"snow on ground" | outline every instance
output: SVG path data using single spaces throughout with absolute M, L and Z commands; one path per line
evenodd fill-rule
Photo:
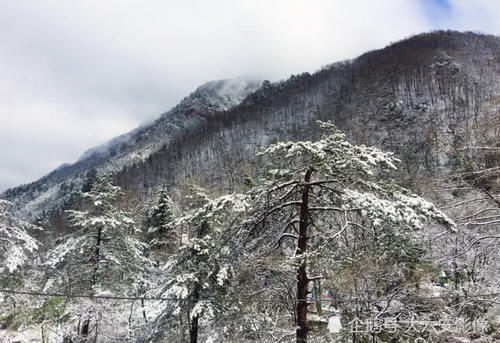
M 40 328 L 28 328 L 28 329 L 21 331 L 4 330 L 0 330 L 0 343 L 29 343 L 42 342 L 41 336 L 41 332 Z

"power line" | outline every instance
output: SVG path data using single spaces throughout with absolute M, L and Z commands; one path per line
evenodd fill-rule
M 26 290 L 20 291 L 5 289 L 0 289 L 0 292 L 11 294 L 28 295 L 42 297 L 56 297 L 79 298 L 115 300 L 125 300 L 164 301 L 174 301 L 178 302 L 189 301 L 193 301 L 192 298 L 157 297 L 120 296 L 110 295 L 96 295 L 53 293 L 49 293 Z M 427 297 L 409 296 L 410 299 L 423 301 L 427 300 L 448 299 L 463 299 L 484 298 L 500 296 L 500 293 L 488 293 L 486 294 L 464 295 L 451 295 Z M 347 299 L 330 299 L 297 299 L 296 302 L 309 302 L 313 303 L 317 301 L 336 303 L 349 303 L 364 302 L 373 303 L 394 300 L 395 298 L 361 299 L 363 298 Z M 249 298 L 243 299 L 235 299 L 240 302 L 273 303 L 280 303 L 284 301 L 274 299 L 253 299 Z M 196 299 L 196 301 L 211 301 L 216 299 L 214 298 L 205 297 L 203 298 Z
M 114 300 L 147 300 L 170 301 L 181 301 L 188 300 L 190 299 L 185 299 L 166 297 L 148 297 L 126 296 L 103 295 L 79 294 L 50 293 L 49 293 L 23 290 L 25 291 L 20 291 L 4 289 L 0 289 L 0 292 L 11 294 L 15 294 L 35 296 L 44 297 L 56 297 L 79 298 L 99 299 Z M 214 300 L 208 298 L 200 299 L 201 300 Z

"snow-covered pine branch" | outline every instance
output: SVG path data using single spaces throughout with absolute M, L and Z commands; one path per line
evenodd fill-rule
M 202 189 L 197 187 L 189 196 L 193 205 L 171 223 L 175 227 L 183 226 L 189 228 L 190 238 L 169 261 L 164 267 L 162 279 L 156 294 L 167 297 L 177 298 L 184 301 L 166 303 L 160 315 L 152 324 L 153 328 L 148 328 L 146 336 L 157 333 L 168 340 L 188 332 L 194 342 L 200 331 L 213 330 L 208 324 L 216 317 L 222 315 L 227 316 L 225 305 L 228 301 L 227 296 L 232 293 L 231 289 L 232 285 L 234 255 L 230 248 L 231 230 L 245 214 L 249 206 L 247 195 L 238 194 L 226 195 L 212 200 Z
M 72 288 L 90 292 L 122 290 L 141 280 L 141 270 L 150 263 L 144 255 L 145 245 L 138 238 L 139 231 L 129 214 L 117 207 L 117 202 L 121 194 L 120 188 L 111 184 L 110 179 L 101 176 L 94 184 L 89 191 L 82 194 L 83 199 L 88 200 L 84 210 L 67 210 L 69 220 L 73 228 L 73 232 L 68 235 L 48 253 L 46 265 L 53 271 L 52 275 L 58 276 L 60 280 L 51 280 L 61 282 L 60 276 L 65 275 L 66 281 L 70 283 Z M 134 282 L 122 282 L 127 279 Z
M 297 342 L 306 342 L 308 333 L 307 300 L 312 275 L 332 275 L 331 264 L 351 263 L 343 258 L 341 250 L 353 254 L 350 261 L 362 261 L 363 257 L 356 255 L 364 251 L 369 254 L 377 252 L 379 259 L 371 261 L 381 266 L 371 270 L 381 270 L 383 264 L 399 263 L 408 272 L 422 256 L 422 250 L 413 232 L 433 222 L 455 230 L 455 224 L 431 203 L 392 182 L 389 176 L 399 161 L 392 153 L 363 145 L 354 145 L 346 140 L 346 136 L 330 123 L 318 122 L 328 132 L 318 141 L 279 142 L 266 148 L 260 154 L 267 162 L 267 174 L 252 191 L 253 207 L 246 226 L 249 255 L 275 255 L 267 269 L 281 271 L 286 260 L 296 272 L 295 305 L 297 332 Z M 350 246 L 362 245 L 352 252 Z M 387 278 L 397 278 L 393 275 L 386 273 Z M 315 285 L 322 280 L 315 278 Z M 283 241 L 282 237 L 292 238 Z M 334 239 L 326 233 L 331 232 Z

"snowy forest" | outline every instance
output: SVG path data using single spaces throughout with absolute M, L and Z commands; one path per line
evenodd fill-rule
M 205 84 L 148 127 L 137 129 L 85 154 L 77 163 L 58 169 L 36 182 L 8 190 L 0 198 L 0 342 L 59 342 L 64 343 L 103 342 L 319 342 L 498 342 L 500 338 L 500 77 L 500 38 L 470 33 L 436 32 L 416 36 L 351 60 L 327 66 L 312 75 L 305 73 L 277 83 L 251 81 L 244 85 L 221 81 Z

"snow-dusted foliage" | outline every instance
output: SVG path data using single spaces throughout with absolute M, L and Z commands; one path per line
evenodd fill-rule
M 35 231 L 41 228 L 19 219 L 12 214 L 12 204 L 5 200 L 0 200 L 0 262 L 0 273 L 12 273 L 25 264 L 31 258 L 33 254 L 38 248 L 39 244 L 36 239 L 32 236 Z
M 116 203 L 121 193 L 120 188 L 112 185 L 108 178 L 99 178 L 94 184 L 90 191 L 82 194 L 83 199 L 87 201 L 87 208 L 83 210 L 71 210 L 67 212 L 74 231 L 61 239 L 59 244 L 54 247 L 49 253 L 45 265 L 50 268 L 52 277 L 57 280 L 58 287 L 95 292 L 130 289 L 132 283 L 138 282 L 141 278 L 141 269 L 148 263 L 143 254 L 145 245 L 138 240 L 138 230 L 129 214 L 117 207 Z
M 290 336 L 294 326 L 298 326 L 297 337 L 307 331 L 307 311 L 321 316 L 324 304 L 316 303 L 314 309 L 307 302 L 313 289 L 318 292 L 325 288 L 349 297 L 361 298 L 371 292 L 378 297 L 397 296 L 400 288 L 405 288 L 407 293 L 397 298 L 400 303 L 411 304 L 412 283 L 419 282 L 417 268 L 422 261 L 424 242 L 419 238 L 418 231 L 434 222 L 454 229 L 454 223 L 431 203 L 391 182 L 389 176 L 399 162 L 391 154 L 372 147 L 353 145 L 346 140 L 345 135 L 329 123 L 320 123 L 329 133 L 316 142 L 280 142 L 267 147 L 262 154 L 268 164 L 257 184 L 246 194 L 233 194 L 212 199 L 199 188 L 193 188 L 188 196 L 189 210 L 171 222 L 173 226 L 188 228 L 190 238 L 164 266 L 164 278 L 156 294 L 172 299 L 154 322 L 146 327 L 145 339 L 176 341 L 181 337 L 242 341 L 278 341 Z M 340 307 L 346 319 L 358 310 L 348 306 Z M 358 304 L 372 313 L 371 302 Z M 216 335 L 208 335 L 207 326 L 216 331 Z M 386 304 L 386 312 L 391 314 L 394 308 Z
M 67 313 L 67 318 L 72 319 L 74 325 L 69 321 L 64 327 L 66 340 L 82 342 L 88 340 L 91 334 L 96 341 L 98 337 L 106 342 L 109 336 L 122 341 L 127 335 L 127 327 L 122 328 L 113 335 L 108 331 L 99 331 L 99 327 L 103 326 L 110 330 L 113 320 L 119 317 L 112 311 L 123 311 L 123 305 L 113 306 L 108 302 L 97 299 L 86 299 L 85 296 L 95 296 L 138 295 L 142 292 L 145 272 L 150 264 L 149 259 L 145 257 L 146 245 L 139 240 L 140 232 L 130 214 L 120 208 L 118 202 L 122 194 L 120 187 L 114 186 L 108 177 L 97 177 L 89 191 L 81 194 L 83 204 L 80 210 L 68 210 L 67 214 L 72 230 L 68 235 L 60 238 L 54 248 L 49 251 L 44 266 L 46 270 L 43 290 L 47 292 L 56 292 L 70 295 L 68 306 L 72 311 Z M 85 297 L 73 299 L 71 295 L 81 295 Z M 131 325 L 132 308 L 129 317 L 129 325 Z
M 300 192 L 304 186 L 310 187 L 311 193 L 309 202 L 310 210 L 315 216 L 324 217 L 325 212 L 332 216 L 344 213 L 355 213 L 379 226 L 384 223 L 392 225 L 403 225 L 409 229 L 420 229 L 431 221 L 445 225 L 453 230 L 455 225 L 448 217 L 429 202 L 390 181 L 387 176 L 396 166 L 399 161 L 391 153 L 382 151 L 376 148 L 362 145 L 354 145 L 347 141 L 344 134 L 329 123 L 319 123 L 322 127 L 330 132 L 317 142 L 281 142 L 270 146 L 260 153 L 269 159 L 269 173 L 253 191 L 266 209 L 257 222 L 261 223 L 272 214 L 290 216 L 284 223 L 291 222 L 285 231 L 292 231 L 298 222 L 293 210 L 301 205 Z M 309 170 L 310 180 L 304 180 L 304 175 Z M 273 231 L 267 231 L 265 239 L 268 233 L 273 235 Z M 264 239 L 263 235 L 258 239 Z
M 167 254 L 171 253 L 176 245 L 178 238 L 173 225 L 172 226 L 173 216 L 173 203 L 168 193 L 166 186 L 162 186 L 158 194 L 156 201 L 152 207 L 146 210 L 146 222 L 149 244 L 152 253 L 160 258 L 162 254 Z
M 272 281 L 259 279 L 250 280 L 255 288 L 269 287 L 269 283 L 283 292 L 292 289 L 297 329 L 297 342 L 307 340 L 308 324 L 307 318 L 308 306 L 306 302 L 312 283 L 321 290 L 321 283 L 358 297 L 363 282 L 378 294 L 386 296 L 392 294 L 392 285 L 404 283 L 422 258 L 422 244 L 414 232 L 433 222 L 455 229 L 455 224 L 431 203 L 394 184 L 388 177 L 399 161 L 392 154 L 378 149 L 349 143 L 343 134 L 330 123 L 319 123 L 329 133 L 317 141 L 282 142 L 271 145 L 262 152 L 269 164 L 269 173 L 252 192 L 255 201 L 252 215 L 245 226 L 248 236 L 246 245 L 253 257 L 275 255 L 264 263 L 264 269 L 273 276 Z M 350 269 L 357 288 L 346 288 L 343 280 L 337 278 L 340 271 Z M 361 270 L 363 265 L 371 267 L 362 275 L 349 268 L 355 266 Z M 378 282 L 365 282 L 373 278 L 378 278 Z M 319 313 L 322 304 L 317 303 Z
M 160 288 L 154 293 L 164 297 L 177 299 L 167 303 L 161 314 L 147 331 L 146 336 L 152 339 L 165 339 L 169 341 L 174 341 L 175 337 L 186 336 L 197 337 L 200 332 L 207 332 L 214 329 L 208 324 L 223 316 L 227 316 L 227 304 L 231 302 L 227 297 L 231 292 L 233 272 L 234 255 L 230 248 L 232 237 L 228 236 L 230 230 L 245 214 L 249 206 L 248 198 L 244 195 L 238 194 L 227 195 L 211 200 L 201 188 L 195 186 L 189 196 L 189 202 L 198 206 L 190 208 L 172 223 L 176 227 L 186 227 L 189 231 L 189 239 L 169 261 L 163 268 L 163 277 L 160 282 Z
M 345 210 L 361 210 L 363 215 L 368 215 L 395 222 L 404 222 L 415 228 L 420 228 L 424 224 L 419 221 L 424 218 L 436 220 L 452 228 L 455 224 L 431 203 L 404 189 L 397 186 L 389 180 L 384 180 L 384 175 L 392 170 L 397 170 L 396 165 L 400 162 L 392 153 L 382 151 L 374 147 L 369 147 L 362 145 L 354 145 L 347 141 L 345 135 L 332 124 L 328 122 L 319 122 L 320 127 L 330 132 L 317 142 L 292 142 L 272 144 L 260 154 L 269 156 L 273 163 L 281 165 L 280 169 L 272 169 L 270 173 L 273 177 L 269 178 L 265 185 L 273 184 L 271 191 L 279 187 L 282 180 L 297 180 L 290 185 L 303 181 L 300 178 L 305 170 L 311 170 L 318 180 L 311 186 L 326 184 L 330 186 L 328 193 L 336 197 L 328 200 L 332 203 L 336 202 Z M 321 193 L 326 193 L 324 188 Z
M 498 306 L 500 251 L 498 228 L 500 218 L 499 75 L 500 38 L 472 33 L 435 32 L 413 37 L 349 61 L 331 65 L 311 74 L 304 73 L 280 82 L 259 84 L 218 81 L 202 86 L 159 119 L 87 152 L 76 164 L 62 166 L 40 180 L 2 193 L 1 197 L 12 202 L 15 214 L 31 220 L 44 219 L 43 247 L 38 247 L 38 255 L 51 250 L 49 264 L 17 269 L 9 275 L 7 265 L 2 264 L 5 280 L 17 280 L 2 287 L 59 293 L 90 293 L 93 263 L 100 260 L 99 278 L 91 294 L 161 297 L 170 300 L 76 299 L 0 294 L 0 329 L 0 342 L 6 333 L 14 341 L 29 341 L 28 337 L 12 337 L 13 329 L 30 330 L 33 342 L 47 329 L 44 341 L 132 342 L 139 336 L 143 342 L 185 342 L 197 331 L 199 342 L 295 342 L 297 313 L 307 314 L 308 342 L 428 341 L 497 342 L 500 325 Z M 89 193 L 95 177 L 108 173 L 127 190 L 127 207 L 160 209 L 162 201 L 152 195 L 165 183 L 174 202 L 169 234 L 176 236 L 174 244 L 159 255 L 152 245 L 146 252 L 156 265 L 147 271 L 148 280 L 134 289 L 132 275 L 142 276 L 141 271 L 119 273 L 121 266 L 110 260 L 96 259 L 96 250 L 84 248 L 93 235 L 79 226 L 69 227 L 61 211 L 69 205 L 80 211 L 93 211 L 95 202 L 80 203 L 79 192 Z M 488 319 L 490 331 L 482 336 L 426 331 L 384 330 L 376 335 L 349 332 L 349 322 L 357 317 L 363 321 L 372 318 L 447 322 L 467 318 Z M 206 229 L 208 233 L 198 237 L 196 229 L 211 218 L 192 222 L 186 214 L 213 216 L 202 210 L 214 197 L 193 189 L 188 200 L 181 197 L 189 180 L 211 188 L 214 194 L 252 189 L 235 208 L 248 207 L 248 212 L 232 211 L 233 204 Z M 139 215 L 133 218 L 149 243 L 164 225 L 153 225 Z M 323 137 L 315 121 L 331 119 L 354 143 L 329 125 L 332 133 Z M 341 334 L 329 334 L 325 324 L 332 318 L 340 319 Z M 56 300 L 66 307 L 54 317 L 45 304 Z M 457 223 L 456 232 L 439 226 L 455 227 L 437 208 L 443 209 Z M 255 151 L 279 140 L 263 154 L 255 158 Z M 88 260 L 75 258 L 81 252 L 90 252 Z M 112 241 L 99 244 L 99 256 Z M 434 206 L 411 192 L 424 196 L 440 206 Z M 371 145 L 394 151 L 394 155 L 375 149 Z M 43 273 L 50 282 L 45 284 L 36 277 Z M 37 321 L 28 321 L 33 311 L 38 314 Z M 396 187 L 391 179 L 413 191 Z M 307 305 L 296 311 L 305 296 Z M 9 252 L 0 259 L 17 255 Z
M 157 203 L 149 210 L 148 217 L 148 233 L 152 233 L 168 229 L 173 219 L 172 217 L 173 215 L 172 211 L 173 203 L 169 195 L 168 194 L 166 186 L 163 186 L 160 190 L 158 196 Z

